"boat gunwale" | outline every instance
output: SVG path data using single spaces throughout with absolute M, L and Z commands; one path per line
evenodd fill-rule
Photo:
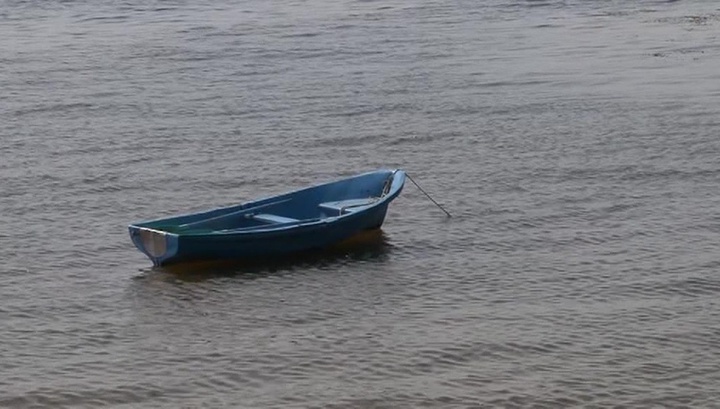
M 128 227 L 132 229 L 144 230 L 171 236 L 188 238 L 195 237 L 219 237 L 238 236 L 238 237 L 295 230 L 299 231 L 309 227 L 314 227 L 324 224 L 335 223 L 347 219 L 361 216 L 369 211 L 378 207 L 394 199 L 402 188 L 405 180 L 405 173 L 400 169 L 383 169 L 364 173 L 347 178 L 321 183 L 272 196 L 241 204 L 215 208 L 204 211 L 177 215 L 130 224 Z M 253 207 L 261 206 L 273 200 L 290 199 L 295 194 L 334 183 L 382 172 L 388 172 L 394 177 L 400 172 L 403 176 L 403 182 L 393 189 L 393 181 L 389 191 L 377 200 L 362 207 L 362 209 L 342 214 L 320 218 L 302 219 L 297 222 L 273 224 L 244 228 L 248 230 L 230 229 L 226 231 L 218 230 L 200 233 L 184 232 L 175 232 L 167 231 L 156 228 L 142 226 L 146 224 L 160 222 L 164 220 L 209 213 L 221 210 L 233 211 L 252 210 Z

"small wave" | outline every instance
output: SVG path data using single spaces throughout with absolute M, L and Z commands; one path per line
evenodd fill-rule
M 80 23 L 94 22 L 111 23 L 118 23 L 127 21 L 130 17 L 127 15 L 107 15 L 105 16 L 94 16 L 81 18 L 77 21 Z
M 24 108 L 16 109 L 14 113 L 15 115 L 20 117 L 40 113 L 48 113 L 65 112 L 79 110 L 86 110 L 93 107 L 93 104 L 87 103 L 78 102 L 76 103 L 52 104 L 48 105 L 41 105 L 29 108 Z

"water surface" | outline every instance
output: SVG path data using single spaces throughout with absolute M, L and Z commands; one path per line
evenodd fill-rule
M 509 407 L 713 407 L 720 399 L 719 218 L 720 10 L 710 1 L 419 1 L 221 1 L 201 5 L 185 1 L 57 2 L 5 1 L 0 7 L 0 348 L 0 407 L 170 407 L 326 408 Z M 382 232 L 350 247 L 269 264 L 191 267 L 181 272 L 157 270 L 130 243 L 125 226 L 131 222 L 248 200 L 381 167 L 403 167 L 456 216 L 448 220 L 410 184 L 391 208 Z

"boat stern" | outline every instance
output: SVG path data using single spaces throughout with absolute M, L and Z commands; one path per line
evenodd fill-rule
M 132 225 L 129 225 L 129 234 L 134 244 L 138 249 L 149 257 L 155 266 L 159 266 L 171 259 L 177 254 L 178 248 L 178 235 L 160 230 Z

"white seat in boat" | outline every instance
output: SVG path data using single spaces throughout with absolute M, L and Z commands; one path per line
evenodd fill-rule
M 357 210 L 362 207 L 371 205 L 376 202 L 379 198 L 362 198 L 360 199 L 352 199 L 320 203 L 319 207 L 324 210 L 338 213 L 339 214 L 343 214 L 347 212 L 351 212 Z
M 254 214 L 253 219 L 261 221 L 268 223 L 278 224 L 283 223 L 290 223 L 297 222 L 300 220 L 272 214 Z

